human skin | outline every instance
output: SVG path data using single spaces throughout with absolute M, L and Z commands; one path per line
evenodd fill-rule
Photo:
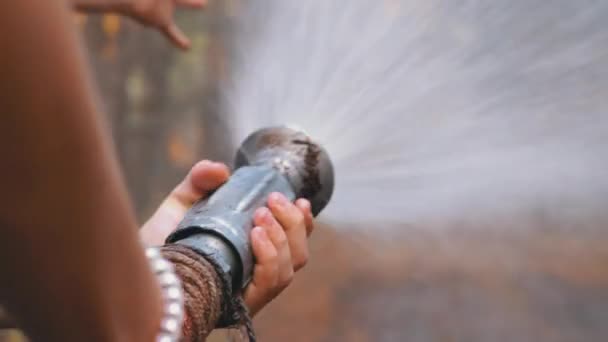
M 97 99 L 77 37 L 71 24 L 68 6 L 60 1 L 21 0 L 0 2 L 0 46 L 5 47 L 0 55 L 0 106 L 3 110 L 0 138 L 3 162 L 0 171 L 0 182 L 4 195 L 0 200 L 0 272 L 4 280 L 0 283 L 0 300 L 34 341 L 153 341 L 158 329 L 162 311 L 159 288 L 147 264 L 133 213 L 107 131 L 97 108 Z M 293 272 L 305 263 L 307 255 L 305 235 L 312 227 L 309 204 L 300 200 L 297 205 L 282 202 L 275 194 L 269 201 L 269 209 L 261 209 L 256 215 L 252 241 L 258 263 L 255 267 L 252 284 L 245 290 L 245 300 L 254 313 L 280 292 L 292 280 Z M 165 204 L 176 200 L 181 211 L 185 211 L 193 198 L 204 193 L 198 183 L 197 166 L 178 187 L 144 228 L 142 237 L 161 240 L 165 231 L 156 234 L 157 220 L 170 210 Z M 178 198 L 181 193 L 189 199 Z
M 3 280 L 0 284 L 0 300 L 34 341 L 152 341 L 158 330 L 162 305 L 158 286 L 149 268 L 139 240 L 137 226 L 109 138 L 98 112 L 93 88 L 67 7 L 63 2 L 53 1 L 21 0 L 0 2 L 0 46 L 4 47 L 0 57 L 0 107 L 3 111 L 0 129 L 0 146 L 3 161 L 0 173 L 0 185 L 4 195 L 0 199 L 0 270 Z
M 176 46 L 182 49 L 188 49 L 190 46 L 190 41 L 187 37 L 174 21 L 174 12 L 177 7 L 194 8 L 203 8 L 206 4 L 208 0 L 69 0 L 76 10 L 88 12 L 113 12 L 129 16 L 147 26 L 157 28 L 161 32 Z
M 252 280 L 244 292 L 244 301 L 253 315 L 274 298 L 292 281 L 294 274 L 306 264 L 309 256 L 307 238 L 312 232 L 314 228 L 310 204 L 306 199 L 300 199 L 291 204 L 282 194 L 274 193 L 269 196 L 267 206 L 258 210 L 255 214 L 251 240 L 256 262 Z M 160 245 L 174 229 L 192 204 L 226 181 L 229 176 L 229 169 L 223 164 L 206 161 L 201 161 L 194 166 L 185 178 L 162 203 L 160 207 L 144 225 L 141 231 L 143 240 L 149 245 Z

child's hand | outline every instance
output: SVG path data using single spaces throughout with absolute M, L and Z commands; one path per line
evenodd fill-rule
M 252 280 L 245 290 L 244 299 L 251 313 L 255 314 L 279 294 L 292 281 L 294 273 L 304 266 L 308 259 L 307 237 L 313 232 L 313 220 L 310 204 L 307 200 L 301 199 L 292 204 L 282 194 L 272 193 L 268 201 L 268 208 L 259 208 L 254 217 L 255 228 L 251 232 L 252 247 L 256 261 Z M 169 234 L 174 231 L 177 225 L 183 218 L 188 209 L 198 200 L 225 183 L 229 177 L 229 170 L 224 164 L 202 161 L 194 166 L 183 181 L 179 184 L 163 202 L 156 212 L 142 228 L 140 234 L 147 245 L 162 245 Z
M 268 208 L 259 208 L 255 214 L 254 222 L 256 226 L 252 231 L 251 237 L 253 249 L 256 261 L 252 280 L 245 290 L 244 299 L 251 313 L 255 314 L 278 295 L 291 283 L 295 272 L 304 267 L 308 260 L 309 255 L 307 238 L 312 232 L 314 227 L 310 203 L 304 199 L 300 199 L 294 204 L 288 201 L 286 197 L 279 193 L 272 193 L 268 201 Z

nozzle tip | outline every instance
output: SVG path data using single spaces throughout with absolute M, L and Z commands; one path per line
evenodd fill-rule
M 334 183 L 334 175 L 333 166 L 327 152 L 318 144 L 311 139 L 305 132 L 284 126 L 263 128 L 251 134 L 242 144 L 237 153 L 235 164 L 236 168 L 248 165 L 270 165 L 286 176 L 292 185 L 298 197 L 305 198 L 311 202 L 312 211 L 315 216 L 327 205 L 333 193 Z

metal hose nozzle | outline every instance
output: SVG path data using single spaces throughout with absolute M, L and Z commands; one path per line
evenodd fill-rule
M 188 212 L 176 231 L 167 239 L 167 243 L 175 243 L 185 245 L 212 260 L 222 272 L 230 278 L 234 289 L 239 289 L 248 283 L 252 273 L 254 262 L 249 237 L 253 224 L 253 216 L 256 209 L 265 206 L 269 193 L 280 192 L 292 201 L 298 198 L 305 198 L 310 201 L 313 215 L 317 216 L 328 203 L 333 193 L 334 181 L 333 166 L 325 150 L 304 133 L 285 127 L 271 127 L 256 131 L 247 138 L 237 151 L 235 163 L 235 172 L 227 182 L 208 198 L 197 202 Z

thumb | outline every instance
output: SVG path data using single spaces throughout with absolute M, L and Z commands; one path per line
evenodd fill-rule
M 198 163 L 193 167 L 183 181 L 174 189 L 148 221 L 145 223 L 140 231 L 143 241 L 149 245 L 162 245 L 165 239 L 175 228 L 179 222 L 183 219 L 184 215 L 194 202 L 205 196 L 211 191 L 215 189 L 228 180 L 229 174 L 229 168 L 225 165 L 204 160 Z
M 217 188 L 228 180 L 230 173 L 229 169 L 225 164 L 213 162 L 207 160 L 203 160 L 194 165 L 181 183 L 176 186 L 169 196 L 186 208 L 188 208 L 195 202 Z

